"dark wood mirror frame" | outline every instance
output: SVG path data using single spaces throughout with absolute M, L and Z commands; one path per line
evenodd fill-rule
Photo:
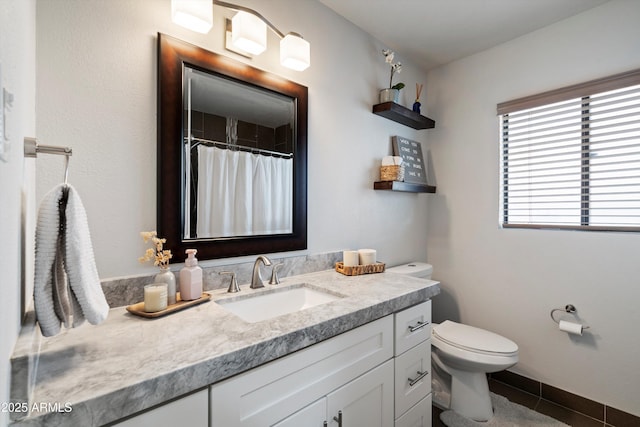
M 157 180 L 157 221 L 158 235 L 167 239 L 165 247 L 173 252 L 172 262 L 184 262 L 186 248 L 198 249 L 197 258 L 202 260 L 307 249 L 307 117 L 308 91 L 306 87 L 272 74 L 163 34 L 158 34 L 158 125 Z M 183 204 L 183 149 L 182 138 L 183 116 L 183 68 L 185 64 L 200 70 L 230 78 L 243 83 L 289 96 L 294 99 L 296 107 L 296 144 L 294 150 L 293 217 L 293 232 L 289 234 L 207 239 L 183 240 L 184 213 Z

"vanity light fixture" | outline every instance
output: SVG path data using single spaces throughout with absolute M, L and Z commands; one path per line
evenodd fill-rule
M 305 40 L 297 33 L 289 32 L 280 42 L 280 60 L 282 65 L 291 69 L 298 71 L 302 71 L 310 66 L 310 46 L 309 42 Z
M 203 34 L 209 32 L 213 25 L 213 17 L 211 0 L 172 0 L 171 4 L 172 16 L 173 22 L 177 24 Z
M 243 11 L 239 11 L 232 19 L 232 43 L 235 47 L 254 55 L 259 55 L 267 48 L 267 25 L 258 17 L 250 13 Z
M 256 55 L 262 53 L 266 48 L 266 27 L 270 29 L 281 39 L 280 46 L 280 61 L 283 66 L 298 71 L 302 71 L 310 66 L 310 44 L 297 33 L 290 32 L 286 36 L 262 15 L 256 11 L 252 9 L 218 0 L 172 0 L 172 19 L 174 23 L 199 32 L 205 33 L 209 31 L 212 25 L 212 16 L 213 4 L 239 12 L 232 19 L 232 33 L 231 37 L 233 46 L 238 49 Z

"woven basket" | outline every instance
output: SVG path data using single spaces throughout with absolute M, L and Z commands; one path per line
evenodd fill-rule
M 378 262 L 374 264 L 363 265 L 353 266 L 344 266 L 344 262 L 337 262 L 335 266 L 336 271 L 340 273 L 348 276 L 352 276 L 365 274 L 376 273 L 381 273 L 385 271 L 385 264 Z
M 392 165 L 388 166 L 380 166 L 380 181 L 404 181 L 404 165 Z

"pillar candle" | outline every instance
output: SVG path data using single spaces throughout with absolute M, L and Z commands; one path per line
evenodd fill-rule
M 153 283 L 155 284 L 144 285 L 144 312 L 156 312 L 161 311 L 167 308 L 167 283 Z
M 359 255 L 357 251 L 349 250 L 345 250 L 347 251 L 343 251 L 343 262 L 345 267 L 350 267 L 357 266 L 359 263 Z
M 359 255 L 359 261 L 361 265 L 368 265 L 375 264 L 376 262 L 376 251 L 373 249 L 361 249 L 358 251 Z

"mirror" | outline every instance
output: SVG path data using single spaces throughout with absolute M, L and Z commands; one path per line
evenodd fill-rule
M 293 163 L 295 116 L 295 99 L 242 84 L 224 77 L 201 71 L 185 65 L 183 80 L 183 139 L 185 146 L 184 168 L 185 172 L 184 203 L 185 220 L 183 230 L 184 240 L 194 239 L 284 234 L 292 233 Z
M 307 157 L 307 88 L 293 82 L 163 34 L 159 34 L 158 87 L 158 233 L 167 239 L 166 247 L 174 253 L 173 262 L 184 261 L 186 248 L 197 248 L 199 260 L 306 249 Z

